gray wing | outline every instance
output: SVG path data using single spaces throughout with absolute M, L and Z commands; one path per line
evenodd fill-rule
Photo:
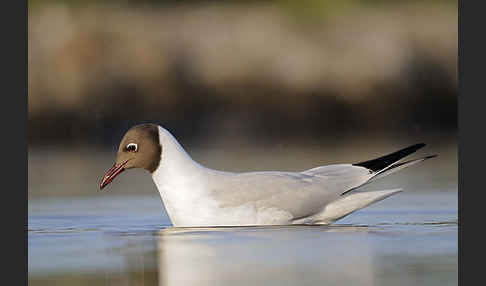
M 300 172 L 257 172 L 226 174 L 214 180 L 215 184 L 211 187 L 213 198 L 219 202 L 221 207 L 234 207 L 250 203 L 254 204 L 258 208 L 274 208 L 287 211 L 293 215 L 294 219 L 308 216 L 317 213 L 327 204 L 339 198 L 341 193 L 360 186 L 368 181 L 373 175 L 365 168 L 348 164 L 337 164 L 333 165 L 323 166 Z

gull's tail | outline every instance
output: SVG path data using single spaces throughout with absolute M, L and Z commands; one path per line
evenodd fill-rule
M 323 212 L 316 219 L 317 223 L 328 224 L 340 219 L 356 211 L 389 197 L 402 191 L 401 189 L 394 189 L 390 190 L 373 191 L 363 192 L 359 192 L 351 194 L 333 202 L 326 206 Z
M 365 183 L 368 183 L 374 180 L 391 174 L 410 166 L 428 159 L 433 158 L 438 156 L 436 155 L 432 155 L 404 162 L 399 163 L 398 161 L 424 147 L 427 145 L 423 143 L 419 143 L 405 148 L 395 152 L 375 159 L 354 164 L 352 165 L 363 167 L 368 169 L 374 176 Z M 355 188 L 348 190 L 340 195 L 344 195 L 355 189 Z

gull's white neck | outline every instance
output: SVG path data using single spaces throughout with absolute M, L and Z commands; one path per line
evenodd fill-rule
M 161 158 L 158 167 L 154 173 L 158 171 L 164 170 L 166 172 L 181 172 L 200 171 L 206 168 L 201 165 L 193 160 L 187 153 L 179 143 L 170 132 L 159 126 L 159 142 L 162 147 Z
M 204 167 L 193 160 L 186 152 L 174 137 L 166 130 L 159 126 L 159 141 L 162 148 L 161 157 L 158 167 L 152 174 L 153 180 L 157 187 L 163 201 L 168 214 L 173 224 L 178 225 L 181 220 L 180 218 L 185 216 L 192 210 L 184 208 L 187 206 L 192 206 L 205 194 L 206 188 L 206 179 L 211 170 Z

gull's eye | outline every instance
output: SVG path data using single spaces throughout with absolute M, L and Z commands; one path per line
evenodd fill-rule
M 138 147 L 136 143 L 129 143 L 126 147 L 127 151 L 134 152 L 136 152 L 138 149 Z

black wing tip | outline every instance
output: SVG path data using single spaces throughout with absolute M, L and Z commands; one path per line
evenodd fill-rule
M 354 164 L 352 165 L 364 167 L 373 171 L 378 171 L 385 168 L 390 165 L 413 153 L 427 145 L 424 143 L 419 143 L 412 145 L 387 155 L 374 159 Z M 430 155 L 434 157 L 438 155 Z
M 393 153 L 401 153 L 405 154 L 408 153 L 410 154 L 426 146 L 426 144 L 424 143 L 418 143 L 413 145 L 412 145 L 395 152 Z
M 435 155 L 431 155 L 424 157 L 424 161 L 425 159 L 429 159 L 433 158 L 438 157 L 438 154 L 433 154 Z
M 419 143 L 415 144 L 409 147 L 415 147 L 417 150 L 426 146 L 428 144 L 424 143 Z

